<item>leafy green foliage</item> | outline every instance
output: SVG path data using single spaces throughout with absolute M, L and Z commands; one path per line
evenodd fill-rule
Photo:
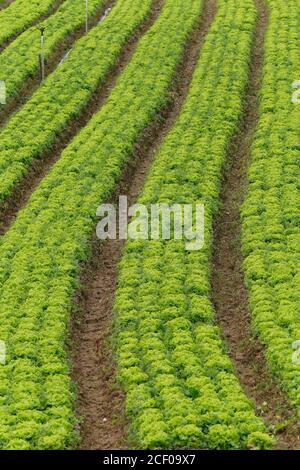
M 40 52 L 40 33 L 37 27 L 32 27 L 22 34 L 8 46 L 4 50 L 0 55 L 0 80 L 5 81 L 6 87 L 6 101 L 8 102 L 11 97 L 16 96 L 28 78 L 37 75 L 39 64 L 37 59 Z M 81 0 L 66 0 L 61 6 L 55 14 L 38 25 L 45 27 L 45 56 L 46 60 L 50 57 L 52 52 L 61 44 L 67 36 L 82 26 L 85 22 L 85 3 Z M 105 4 L 104 0 L 89 0 L 89 13 L 91 16 Z
M 72 386 L 68 371 L 65 343 L 68 333 L 69 318 L 81 262 L 87 259 L 92 235 L 95 229 L 97 207 L 109 197 L 120 177 L 124 163 L 128 160 L 141 133 L 168 99 L 168 93 L 184 51 L 185 44 L 199 17 L 201 9 L 200 0 L 166 0 L 162 13 L 155 24 L 141 40 L 131 61 L 121 76 L 103 108 L 76 137 L 63 153 L 59 161 L 43 181 L 6 235 L 0 241 L 0 337 L 7 345 L 7 364 L 0 367 L 0 443 L 2 448 L 18 448 L 47 449 L 68 448 L 74 440 L 74 419 Z M 141 19 L 141 11 L 149 12 L 150 2 L 130 0 L 119 2 L 121 18 L 112 12 L 107 20 L 116 25 L 113 36 L 116 42 L 121 30 L 131 22 L 131 16 Z M 155 446 L 164 440 L 164 426 L 157 431 L 153 439 Z M 90 47 L 99 53 L 99 43 L 95 42 Z M 186 429 L 178 438 L 185 439 Z M 145 421 L 144 426 L 149 428 L 149 422 Z M 35 126 L 33 120 L 26 124 Z M 78 70 L 78 80 L 82 71 Z M 14 137 L 18 141 L 18 131 Z
M 261 419 L 255 416 L 253 406 L 238 383 L 230 359 L 224 350 L 219 329 L 214 323 L 214 313 L 210 298 L 210 262 L 213 219 L 218 209 L 221 174 L 228 147 L 239 120 L 248 74 L 248 66 L 256 15 L 252 0 L 219 0 L 217 15 L 203 47 L 186 102 L 176 123 L 158 153 L 139 202 L 148 206 L 161 202 L 171 205 L 175 203 L 191 204 L 204 203 L 206 213 L 205 248 L 200 251 L 186 251 L 184 241 L 143 240 L 127 242 L 121 263 L 115 308 L 119 379 L 126 393 L 127 412 L 131 420 L 133 440 L 141 448 L 209 448 L 215 449 L 271 448 L 274 440 L 268 435 Z
M 0 22 L 1 26 L 0 35 L 0 46 L 17 34 L 20 34 L 36 20 L 49 11 L 51 7 L 57 3 L 57 0 L 30 0 L 30 3 L 26 0 L 15 0 L 12 4 L 0 12 Z
M 252 311 L 253 325 L 261 340 L 266 347 L 266 356 L 270 368 L 279 379 L 295 405 L 300 411 L 300 365 L 292 364 L 293 342 L 300 339 L 300 277 L 299 273 L 300 247 L 300 106 L 292 103 L 292 82 L 300 78 L 300 58 L 298 52 L 300 46 L 299 27 L 300 10 L 298 1 L 268 0 L 270 13 L 269 26 L 266 39 L 259 121 L 252 148 L 251 161 L 248 176 L 249 185 L 246 199 L 242 209 L 243 233 L 242 242 L 245 259 L 244 266 Z
M 93 29 L 76 43 L 66 62 L 53 72 L 20 111 L 14 115 L 0 134 L 0 201 L 10 195 L 14 187 L 26 173 L 34 158 L 41 157 L 45 151 L 51 148 L 57 137 L 70 122 L 78 117 L 99 84 L 101 84 L 121 53 L 122 48 L 134 31 L 147 16 L 150 12 L 152 0 L 119 0 L 104 22 Z

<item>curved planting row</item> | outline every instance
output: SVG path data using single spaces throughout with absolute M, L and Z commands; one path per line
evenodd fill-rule
M 20 212 L 16 221 L 10 230 L 0 241 L 0 338 L 7 344 L 7 362 L 0 369 L 0 442 L 1 448 L 17 448 L 60 449 L 70 446 L 74 437 L 73 393 L 69 375 L 65 343 L 69 328 L 69 317 L 81 262 L 87 259 L 90 249 L 90 241 L 96 225 L 96 209 L 112 192 L 121 174 L 124 163 L 129 159 L 135 144 L 142 132 L 167 100 L 168 92 L 184 51 L 185 44 L 199 17 L 201 8 L 200 0 L 166 0 L 163 10 L 158 20 L 141 41 L 131 62 L 122 75 L 103 108 L 78 135 L 63 153 L 59 161 L 32 196 L 25 209 Z
M 57 4 L 57 0 L 29 0 L 16 0 L 9 6 L 0 12 L 0 22 L 1 26 L 0 35 L 0 46 L 17 34 L 21 33 L 36 20 L 37 20 L 43 15 L 48 13 L 51 7 Z
M 6 87 L 6 102 L 18 93 L 28 77 L 35 76 L 38 70 L 39 65 L 38 60 L 38 55 L 40 51 L 40 33 L 37 27 L 32 27 L 21 35 L 0 54 L 0 80 L 5 81 Z M 66 0 L 55 14 L 38 25 L 45 28 L 45 56 L 46 60 L 50 57 L 54 50 L 63 42 L 65 38 L 85 23 L 85 6 L 82 0 Z M 92 17 L 106 2 L 103 0 L 89 0 L 89 12 Z
M 151 11 L 152 0 L 119 0 L 105 21 L 93 29 L 76 43 L 66 62 L 53 72 L 20 111 L 13 116 L 0 134 L 0 202 L 10 195 L 14 187 L 26 173 L 31 164 L 33 159 L 42 156 L 44 151 L 50 148 L 59 134 L 63 131 L 69 122 L 77 118 L 98 86 L 102 83 L 119 56 L 123 47 L 128 39 Z
M 299 100 L 293 100 L 293 82 L 300 79 L 300 58 L 299 54 L 300 42 L 299 30 L 300 24 L 300 7 L 298 1 L 268 0 L 270 12 L 270 23 L 266 41 L 260 111 L 260 119 L 252 147 L 248 193 L 242 209 L 244 266 L 253 319 L 253 325 L 261 340 L 266 347 L 267 360 L 271 369 L 278 378 L 296 406 L 300 409 L 300 273 L 299 269 L 300 261 L 300 109 Z
M 267 448 L 272 445 L 272 441 L 239 384 L 230 361 L 222 344 L 219 328 L 215 325 L 214 312 L 211 302 L 210 269 L 213 219 L 218 210 L 221 173 L 229 144 L 238 124 L 248 73 L 248 66 L 256 15 L 252 0 L 220 0 L 217 16 L 206 39 L 185 105 L 177 122 L 158 153 L 139 202 L 150 208 L 150 204 L 165 203 L 169 205 L 178 204 L 205 204 L 205 245 L 201 251 L 187 251 L 183 240 L 132 240 L 127 242 L 121 263 L 116 304 L 116 332 L 118 348 L 119 377 L 126 394 L 127 412 L 131 420 L 134 443 L 143 448 L 209 448 L 226 449 L 249 448 Z

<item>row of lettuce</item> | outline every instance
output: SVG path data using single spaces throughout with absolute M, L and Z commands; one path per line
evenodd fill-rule
M 6 87 L 6 101 L 17 95 L 28 78 L 36 76 L 39 66 L 38 55 L 40 52 L 40 32 L 38 28 L 34 26 L 22 34 L 3 50 L 0 56 L 0 80 L 5 81 Z M 83 0 L 66 0 L 61 6 L 56 13 L 40 23 L 39 26 L 45 28 L 45 44 L 44 49 L 46 62 L 50 57 L 52 53 L 60 46 L 69 35 L 80 28 L 85 22 L 85 14 Z M 92 17 L 97 11 L 101 10 L 108 1 L 102 0 L 89 0 L 89 13 Z
M 58 0 L 29 0 L 14 0 L 14 2 L 6 8 L 0 11 L 0 23 L 1 27 L 0 32 L 0 47 L 16 35 L 21 33 L 43 15 L 47 14 L 51 9 L 54 6 L 58 3 Z
M 269 26 L 265 47 L 265 59 L 261 94 L 260 117 L 252 148 L 248 191 L 242 210 L 244 266 L 249 293 L 254 328 L 266 348 L 267 361 L 272 371 L 282 384 L 299 412 L 300 404 L 300 270 L 300 105 L 292 102 L 293 82 L 300 79 L 300 58 L 299 54 L 300 42 L 299 30 L 300 24 L 300 13 L 299 2 L 295 0 L 267 0 L 270 12 Z
M 0 241 L 0 337 L 7 345 L 6 365 L 0 367 L 0 446 L 5 449 L 56 449 L 67 448 L 74 444 L 75 433 L 74 428 L 74 395 L 68 368 L 68 362 L 65 343 L 69 333 L 69 321 L 81 263 L 89 256 L 92 237 L 96 226 L 96 209 L 101 202 L 107 201 L 122 173 L 122 168 L 132 155 L 134 146 L 141 134 L 168 99 L 169 90 L 184 52 L 185 45 L 201 14 L 201 2 L 197 0 L 165 0 L 162 12 L 155 24 L 141 40 L 132 60 L 123 73 L 103 108 L 98 112 L 65 150 L 60 159 L 32 196 L 26 207 L 21 211 L 12 227 Z M 113 17 L 120 30 L 128 28 L 127 23 L 134 24 L 131 16 L 134 11 L 136 24 L 147 12 L 151 2 L 119 0 L 119 6 L 125 18 L 116 18 L 116 13 L 109 16 L 113 32 L 107 31 L 107 35 L 116 42 L 120 33 L 112 21 Z M 90 53 L 100 44 L 96 40 L 89 45 Z M 86 89 L 91 87 L 89 80 L 85 85 Z M 85 57 L 89 63 L 89 54 Z
M 34 159 L 42 157 L 45 151 L 50 150 L 58 136 L 62 133 L 68 124 L 79 117 L 94 92 L 104 81 L 108 73 L 117 61 L 126 43 L 135 30 L 147 17 L 151 13 L 152 0 L 119 0 L 106 19 L 78 41 L 75 45 L 67 60 L 51 74 L 33 95 L 31 99 L 16 113 L 12 117 L 0 133 L 0 202 L 10 195 L 16 185 L 27 172 Z
M 264 449 L 273 446 L 273 438 L 267 433 L 263 421 L 255 415 L 255 411 L 238 382 L 230 360 L 224 348 L 211 301 L 210 268 L 213 219 L 218 210 L 222 169 L 230 141 L 238 125 L 248 73 L 248 66 L 256 15 L 252 0 L 219 0 L 218 13 L 207 37 L 192 81 L 186 102 L 174 127 L 166 139 L 156 157 L 139 202 L 148 207 L 152 204 L 193 204 L 194 211 L 197 204 L 205 204 L 205 244 L 202 250 L 187 250 L 185 240 L 128 240 L 121 263 L 115 308 L 119 379 L 126 393 L 126 409 L 132 424 L 132 440 L 141 448 L 169 448 Z

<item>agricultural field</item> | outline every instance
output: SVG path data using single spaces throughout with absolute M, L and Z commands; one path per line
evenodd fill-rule
M 300 5 L 297 0 L 0 0 L 0 450 L 138 450 L 175 452 L 212 450 L 300 450 Z

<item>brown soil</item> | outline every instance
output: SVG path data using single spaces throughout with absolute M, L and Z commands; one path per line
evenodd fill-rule
M 80 283 L 85 287 L 76 296 L 77 313 L 72 321 L 71 344 L 71 361 L 73 365 L 72 377 L 78 389 L 77 414 L 80 419 L 81 449 L 126 449 L 128 445 L 128 428 L 124 411 L 124 397 L 117 384 L 115 366 L 115 360 L 109 340 L 112 334 L 113 308 L 117 278 L 117 268 L 121 255 L 123 243 L 117 240 L 102 244 L 94 238 L 91 260 L 84 269 Z M 214 0 L 206 0 L 201 19 L 187 46 L 182 63 L 179 68 L 171 91 L 168 105 L 144 133 L 135 149 L 134 157 L 125 171 L 121 182 L 112 200 L 116 203 L 120 194 L 127 194 L 130 205 L 138 198 L 152 162 L 165 137 L 173 126 L 184 102 L 205 36 L 215 15 L 216 6 Z
M 15 97 L 11 98 L 5 106 L 0 109 L 0 128 L 4 126 L 14 112 L 15 113 L 26 103 L 41 84 L 40 73 L 38 68 L 34 77 L 30 77 L 25 81 L 24 85 L 20 90 Z M 86 34 L 85 24 L 83 26 L 69 34 L 57 47 L 51 55 L 45 62 L 45 78 L 53 72 L 64 57 L 67 52 L 69 51 L 76 41 Z M 89 29 L 91 29 L 97 25 L 107 8 L 112 8 L 116 0 L 106 0 L 104 4 L 94 15 L 89 18 Z
M 38 24 L 52 15 L 58 10 L 61 5 L 65 0 L 56 0 L 55 2 L 46 13 L 42 15 L 37 19 L 28 25 L 22 32 L 23 32 L 31 27 L 38 25 Z M 22 33 L 18 33 L 12 37 L 1 45 L 0 48 L 0 53 L 10 44 Z M 9 4 L 5 5 L 8 6 L 8 5 Z
M 14 0 L 5 0 L 1 3 L 0 8 L 0 10 L 3 10 L 9 6 Z
M 154 23 L 160 12 L 163 4 L 163 0 L 153 0 L 153 7 L 152 12 L 142 25 L 138 28 L 124 47 L 122 52 L 117 62 L 108 75 L 104 83 L 100 84 L 88 102 L 80 116 L 66 127 L 63 132 L 57 139 L 50 150 L 43 155 L 42 158 L 34 160 L 25 177 L 15 188 L 11 196 L 4 202 L 0 206 L 0 236 L 4 235 L 13 223 L 18 213 L 27 203 L 31 195 L 48 173 L 52 167 L 59 159 L 63 151 L 75 136 L 90 120 L 94 114 L 98 112 L 105 103 L 118 78 L 130 61 L 136 49 L 139 40 Z
M 224 178 L 221 195 L 221 210 L 215 224 L 214 235 L 214 249 L 212 278 L 213 292 L 213 301 L 216 309 L 217 319 L 220 324 L 240 381 L 246 392 L 253 400 L 256 405 L 257 413 L 262 416 L 273 431 L 277 430 L 278 449 L 300 449 L 300 429 L 295 412 L 289 404 L 279 385 L 269 374 L 263 348 L 259 341 L 253 334 L 251 328 L 251 317 L 246 287 L 242 268 L 240 208 L 243 202 L 247 189 L 247 170 L 250 158 L 250 148 L 259 116 L 259 94 L 263 64 L 264 46 L 264 39 L 268 22 L 268 12 L 263 0 L 255 0 L 259 13 L 258 21 L 255 34 L 250 69 L 250 76 L 243 116 L 239 131 L 232 143 L 228 156 L 229 162 Z

